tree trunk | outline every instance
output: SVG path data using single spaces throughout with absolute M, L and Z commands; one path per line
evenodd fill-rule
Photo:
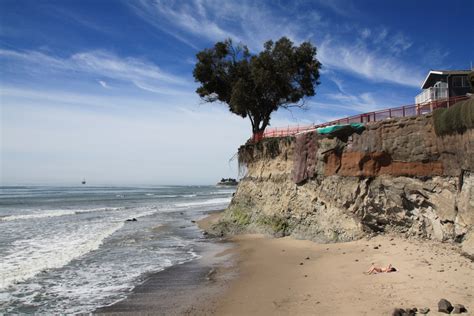
M 265 130 L 268 125 L 268 120 L 257 120 L 254 118 L 255 119 L 251 119 L 253 136 L 252 139 L 255 142 L 257 142 L 263 139 L 263 135 Z

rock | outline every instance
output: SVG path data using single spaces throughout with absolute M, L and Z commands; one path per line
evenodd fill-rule
M 299 265 L 304 265 L 304 263 L 302 262 L 300 262 Z
M 196 221 L 195 220 L 191 220 L 192 223 L 196 223 Z
M 310 260 L 310 257 L 306 257 L 305 260 Z
M 418 313 L 422 314 L 426 314 L 431 310 L 427 307 L 423 308 L 420 308 L 418 311 Z
M 416 307 L 414 308 L 407 308 L 405 311 L 405 315 L 410 316 L 415 316 L 417 312 L 417 308 Z
M 380 249 L 378 248 L 380 247 L 377 246 L 373 247 L 373 249 Z
M 461 304 L 455 304 L 453 308 L 453 309 L 452 313 L 454 314 L 458 314 L 462 313 L 467 312 L 467 309 Z
M 472 259 L 474 259 L 474 230 L 473 230 L 466 234 L 466 235 L 463 240 L 462 247 L 462 253 L 466 256 Z M 474 210 L 472 213 L 474 214 Z
M 135 222 L 138 220 L 135 218 L 131 218 L 133 219 L 128 219 L 125 221 L 130 222 Z
M 417 308 L 409 308 L 405 309 L 399 308 L 395 308 L 393 312 L 392 311 L 392 316 L 412 316 L 416 315 L 417 311 Z
M 206 277 L 206 279 L 210 281 L 213 280 L 214 280 L 215 276 L 217 272 L 218 271 L 214 268 L 211 268 Z
M 401 308 L 395 308 L 393 312 L 392 311 L 392 316 L 405 316 L 405 310 Z
M 272 233 L 272 225 L 282 229 L 283 233 L 301 239 L 308 239 L 321 243 L 352 241 L 359 239 L 368 234 L 394 234 L 462 243 L 463 252 L 474 256 L 474 172 L 474 128 L 463 133 L 439 137 L 434 133 L 432 116 L 421 116 L 416 119 L 402 118 L 381 121 L 367 126 L 365 132 L 353 134 L 350 141 L 336 137 L 328 138 L 309 133 L 296 142 L 293 138 L 276 138 L 254 145 L 248 144 L 239 148 L 239 158 L 248 171 L 240 183 L 225 218 L 227 225 L 223 231 Z M 271 218 L 276 215 L 286 220 L 277 222 L 262 218 L 262 214 Z M 389 236 L 391 242 L 383 245 L 398 244 L 397 239 Z M 298 174 L 297 184 L 292 180 Z
M 444 313 L 450 314 L 453 309 L 454 309 L 452 305 L 449 301 L 445 299 L 441 299 L 438 303 L 438 311 Z

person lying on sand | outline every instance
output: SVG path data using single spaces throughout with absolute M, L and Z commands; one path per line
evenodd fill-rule
M 372 263 L 372 264 L 368 271 L 364 273 L 371 275 L 370 274 L 384 273 L 388 273 L 397 271 L 397 269 L 390 264 L 385 268 L 381 268 L 376 266 Z

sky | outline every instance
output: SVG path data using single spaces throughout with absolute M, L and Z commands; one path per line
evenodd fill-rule
M 297 45 L 310 40 L 317 48 L 317 58 L 322 64 L 320 83 L 315 96 L 306 100 L 306 110 L 280 110 L 272 115 L 272 127 L 318 123 L 383 108 L 412 104 L 429 69 L 469 69 L 474 59 L 474 41 L 471 21 L 474 4 L 473 0 L 433 1 L 389 0 L 240 1 L 190 0 L 186 1 L 136 0 L 63 0 L 59 1 L 31 0 L 0 0 L 0 73 L 1 165 L 0 184 L 76 185 L 85 177 L 90 185 L 114 185 L 213 184 L 223 177 L 239 177 L 235 157 L 238 147 L 251 136 L 250 122 L 230 113 L 225 105 L 204 103 L 194 92 L 198 86 L 192 76 L 196 53 L 226 38 L 246 44 L 254 55 L 261 50 L 265 41 L 286 36 Z

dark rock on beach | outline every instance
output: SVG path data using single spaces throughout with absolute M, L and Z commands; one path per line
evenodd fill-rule
M 464 305 L 460 304 L 455 304 L 453 308 L 453 309 L 452 313 L 454 314 L 458 314 L 462 313 L 467 312 L 467 310 Z
M 404 316 L 405 314 L 405 310 L 401 308 L 395 308 L 392 314 L 392 316 Z
M 392 314 L 392 316 L 412 316 L 416 315 L 417 309 L 415 308 L 401 309 L 403 308 L 395 308 Z
M 445 299 L 441 299 L 438 303 L 438 311 L 444 313 L 450 314 L 451 312 L 454 308 L 451 303 L 447 300 Z

